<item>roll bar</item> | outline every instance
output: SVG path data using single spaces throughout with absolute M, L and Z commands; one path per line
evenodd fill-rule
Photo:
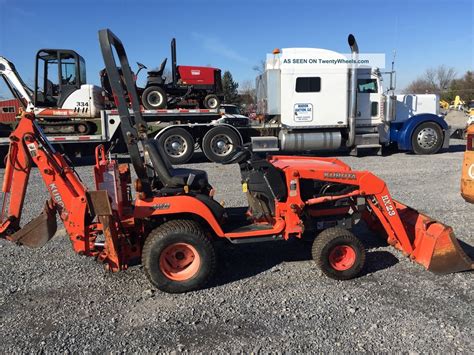
M 104 62 L 118 110 L 121 122 L 121 130 L 128 149 L 131 161 L 138 177 L 141 181 L 144 193 L 149 196 L 151 195 L 151 185 L 147 173 L 145 164 L 140 152 L 139 142 L 143 145 L 148 140 L 147 133 L 147 123 L 143 118 L 140 111 L 140 103 L 132 73 L 126 53 L 123 45 L 119 38 L 109 29 L 103 29 L 99 31 L 99 41 Z M 120 66 L 117 65 L 114 54 L 114 49 L 117 56 Z M 127 95 L 131 103 L 131 114 L 127 100 Z M 123 71 L 121 76 L 119 70 Z

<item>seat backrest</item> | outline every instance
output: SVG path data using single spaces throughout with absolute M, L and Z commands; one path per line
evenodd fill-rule
M 172 167 L 169 161 L 166 156 L 162 155 L 161 150 L 157 141 L 153 139 L 148 139 L 144 144 L 144 148 L 148 154 L 151 161 L 153 165 L 154 170 L 158 178 L 164 186 L 171 185 L 172 183 Z

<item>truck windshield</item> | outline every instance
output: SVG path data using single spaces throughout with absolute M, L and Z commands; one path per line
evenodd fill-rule
M 358 79 L 358 92 L 361 93 L 377 93 L 378 91 L 377 80 L 375 79 Z

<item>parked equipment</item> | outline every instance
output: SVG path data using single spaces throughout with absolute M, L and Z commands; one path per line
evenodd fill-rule
M 83 58 L 73 50 L 61 49 L 42 49 L 37 52 L 35 70 L 35 86 L 32 90 L 24 82 L 16 70 L 14 65 L 4 57 L 0 57 L 0 73 L 12 93 L 26 111 L 34 111 L 36 116 L 41 122 L 41 126 L 46 133 L 56 134 L 60 133 L 81 134 L 91 134 L 97 130 L 97 125 L 91 119 L 100 117 L 100 111 L 105 108 L 101 88 L 95 85 L 87 84 L 85 62 Z
M 413 151 L 418 154 L 430 154 L 438 152 L 443 146 L 449 145 L 449 126 L 439 114 L 439 98 L 435 95 L 394 95 L 395 85 L 395 72 L 392 65 L 389 87 L 385 92 L 382 85 L 382 73 L 378 69 L 352 65 L 340 64 L 334 65 L 333 62 L 347 63 L 348 59 L 342 54 L 324 49 L 314 48 L 285 48 L 268 55 L 264 73 L 257 78 L 257 95 L 258 113 L 264 115 L 269 122 L 277 122 L 282 125 L 277 133 L 278 139 L 269 137 L 268 141 L 276 148 L 293 151 L 312 150 L 334 150 L 346 146 L 356 155 L 358 149 L 367 148 L 381 150 L 382 146 L 397 144 L 400 150 Z M 355 37 L 349 34 L 348 43 L 352 53 L 352 64 L 357 62 L 359 50 Z
M 338 159 L 284 156 L 255 157 L 249 149 L 238 150 L 226 163 L 239 163 L 249 204 L 248 208 L 225 208 L 215 201 L 205 171 L 172 168 L 155 140 L 146 138 L 147 124 L 142 117 L 132 75 L 123 45 L 110 30 L 100 30 L 99 37 L 102 53 L 114 94 L 117 100 L 122 130 L 137 177 L 134 183 L 136 199 L 132 200 L 130 192 L 130 171 L 128 166 L 107 158 L 102 146 L 96 150 L 95 180 L 97 191 L 88 191 L 65 157 L 53 149 L 39 127 L 32 113 L 24 113 L 11 138 L 2 190 L 3 196 L 0 232 L 5 239 L 32 247 L 39 247 L 52 238 L 56 230 L 56 212 L 60 218 L 76 252 L 97 258 L 111 271 L 123 270 L 141 260 L 146 274 L 153 285 L 166 292 L 185 292 L 204 287 L 217 267 L 213 240 L 223 238 L 233 243 L 244 243 L 301 238 L 305 234 L 313 237 L 312 255 L 323 272 L 331 278 L 342 280 L 356 277 L 365 264 L 365 251 L 363 245 L 348 229 L 360 218 L 397 248 L 431 271 L 443 273 L 472 269 L 472 262 L 461 249 L 450 228 L 392 199 L 384 182 L 368 171 L 354 171 Z M 32 161 L 37 166 L 51 196 L 39 217 L 20 228 L 20 220 Z M 127 95 L 131 98 L 132 112 L 128 108 Z M 114 61 L 114 49 L 120 63 Z M 120 77 L 118 63 L 123 73 Z M 143 158 L 139 147 L 144 149 Z
M 221 77 L 221 70 L 216 68 L 208 67 L 189 66 L 177 65 L 176 54 L 176 40 L 173 38 L 171 42 L 171 70 L 172 80 L 168 83 L 163 75 L 166 66 L 167 58 L 164 59 L 158 70 L 154 70 L 148 71 L 147 83 L 141 95 L 143 106 L 150 110 L 169 108 L 173 108 L 185 104 L 189 105 L 189 101 L 194 101 L 195 103 L 191 105 L 200 107 L 210 109 L 218 109 L 223 98 L 223 91 Z

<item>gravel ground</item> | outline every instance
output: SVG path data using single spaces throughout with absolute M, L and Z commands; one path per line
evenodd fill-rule
M 309 246 L 303 243 L 264 243 L 253 245 L 220 247 L 217 277 L 206 290 L 180 295 L 165 294 L 152 289 L 140 267 L 134 267 L 125 272 L 110 274 L 92 259 L 74 254 L 67 239 L 59 235 L 41 249 L 31 250 L 0 240 L 0 315 L 0 353 L 23 352 L 101 352 L 107 351 L 212 352 L 296 352 L 396 352 L 474 353 L 473 310 L 473 273 L 437 276 L 412 263 L 398 252 L 386 246 L 362 227 L 356 229 L 368 248 L 367 265 L 362 277 L 350 281 L 338 282 L 324 277 L 310 259 Z M 470 218 L 474 207 L 464 202 L 459 193 L 463 141 L 454 141 L 450 151 L 432 156 L 421 156 L 399 153 L 383 157 L 367 156 L 362 158 L 340 157 L 355 169 L 368 170 L 385 179 L 394 198 L 412 206 L 453 227 L 458 237 L 474 246 L 473 222 Z M 212 183 L 218 191 L 217 200 L 225 200 L 227 206 L 238 206 L 245 203 L 237 167 L 204 163 L 189 165 L 207 170 Z M 33 171 L 24 218 L 29 219 L 39 212 L 46 196 L 38 174 Z M 92 169 L 89 165 L 76 168 L 86 183 L 92 182 Z M 466 249 L 473 258 L 473 247 Z

